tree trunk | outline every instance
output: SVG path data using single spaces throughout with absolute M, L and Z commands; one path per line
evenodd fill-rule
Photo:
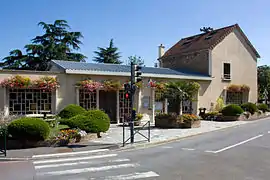
M 97 134 L 98 139 L 99 138 L 101 138 L 101 133 L 99 131 Z
M 178 101 L 180 102 L 179 105 L 179 115 L 182 115 L 182 100 Z

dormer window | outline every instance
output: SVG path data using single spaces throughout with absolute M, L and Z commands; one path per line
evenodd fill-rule
M 231 64 L 229 63 L 223 63 L 223 80 L 231 80 Z

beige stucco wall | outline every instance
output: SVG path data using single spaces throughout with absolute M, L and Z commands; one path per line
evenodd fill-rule
M 249 98 L 249 102 L 255 103 L 257 100 L 257 62 L 256 58 L 248 46 L 244 43 L 244 39 L 240 36 L 239 32 L 235 30 L 235 31 L 231 33 L 221 42 L 213 49 L 210 58 L 210 64 L 212 64 L 212 73 L 213 79 L 210 85 L 203 83 L 200 93 L 199 107 L 206 107 L 208 110 L 211 106 L 211 102 L 215 104 L 217 99 L 222 93 L 224 88 L 225 88 L 230 84 L 245 84 L 250 87 Z M 223 67 L 223 63 L 228 61 L 231 65 L 231 81 L 222 81 Z

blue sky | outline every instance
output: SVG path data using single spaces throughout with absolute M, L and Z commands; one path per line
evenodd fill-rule
M 38 22 L 42 21 L 50 23 L 57 19 L 66 19 L 73 30 L 82 32 L 84 36 L 81 52 L 88 57 L 88 62 L 91 62 L 94 55 L 93 51 L 99 46 L 103 47 L 108 46 L 110 38 L 114 38 L 115 45 L 119 48 L 122 56 L 121 60 L 126 61 L 128 56 L 132 55 L 136 55 L 140 56 L 144 59 L 147 66 L 153 66 L 156 61 L 158 52 L 158 44 L 163 43 L 167 49 L 184 37 L 198 33 L 201 26 L 209 26 L 217 28 L 238 23 L 258 51 L 262 57 L 258 62 L 259 65 L 266 64 L 270 64 L 270 53 L 269 49 L 270 35 L 270 13 L 269 9 L 270 3 L 265 0 L 250 1 L 240 0 L 228 0 L 224 1 L 210 0 L 190 0 L 186 1 L 178 0 L 138 0 L 134 1 L 120 0 L 30 0 L 24 1 L 20 0 L 7 0 L 1 3 L 0 19 L 1 24 L 0 33 L 1 38 L 0 45 L 0 58 L 7 56 L 10 50 L 17 48 L 22 49 L 24 45 L 29 43 L 32 38 L 42 33 L 41 27 L 36 26 Z

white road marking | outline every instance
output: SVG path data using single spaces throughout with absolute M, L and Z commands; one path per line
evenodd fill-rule
M 112 176 L 106 177 L 105 180 L 127 180 L 140 179 L 145 178 L 156 177 L 160 176 L 158 174 L 152 171 L 148 171 L 150 172 L 136 173 L 128 174 L 124 175 Z
M 44 160 L 34 161 L 33 164 L 39 164 L 50 163 L 63 162 L 74 161 L 83 160 L 96 159 L 101 158 L 114 157 L 118 155 L 116 154 L 109 154 L 105 155 L 100 155 L 85 157 L 74 158 L 56 159 Z
M 162 148 L 167 149 L 173 148 L 174 147 L 168 146 L 162 146 Z
M 110 150 L 108 149 L 100 149 L 96 150 L 84 151 L 77 152 L 61 153 L 51 154 L 35 155 L 31 157 L 34 158 L 39 158 L 52 157 L 67 156 L 77 155 L 82 154 L 88 154 L 92 153 L 105 152 Z
M 215 151 L 206 150 L 206 151 L 203 152 L 210 153 L 215 153 Z
M 35 169 L 50 168 L 60 167 L 67 166 L 74 166 L 79 165 L 92 164 L 101 163 L 103 162 L 87 161 L 83 161 L 79 162 L 68 163 L 56 164 L 49 164 L 37 166 L 35 166 Z M 127 162 L 131 160 L 129 159 L 117 159 L 116 160 L 112 160 L 106 161 L 106 163 L 110 163 L 123 162 Z
M 270 131 L 267 132 L 270 133 Z
M 182 148 L 182 150 L 193 151 L 196 149 L 188 148 Z
M 248 142 L 256 139 L 263 136 L 263 134 L 259 134 L 261 135 L 258 135 L 254 137 L 248 139 L 244 141 L 242 141 L 236 144 L 229 146 L 226 147 L 216 151 L 212 151 L 213 154 L 214 153 L 219 153 L 235 147 L 246 143 Z M 210 152 L 211 152 L 211 151 L 207 151 Z
M 94 172 L 110 170 L 115 169 L 123 168 L 134 167 L 132 168 L 139 166 L 139 164 L 121 164 L 117 165 L 112 165 L 108 166 L 94 167 L 88 168 L 76 169 L 72 169 L 60 171 L 56 171 L 48 172 L 37 173 L 38 176 L 43 176 L 47 175 L 52 176 L 63 175 L 78 174 L 88 172 Z

